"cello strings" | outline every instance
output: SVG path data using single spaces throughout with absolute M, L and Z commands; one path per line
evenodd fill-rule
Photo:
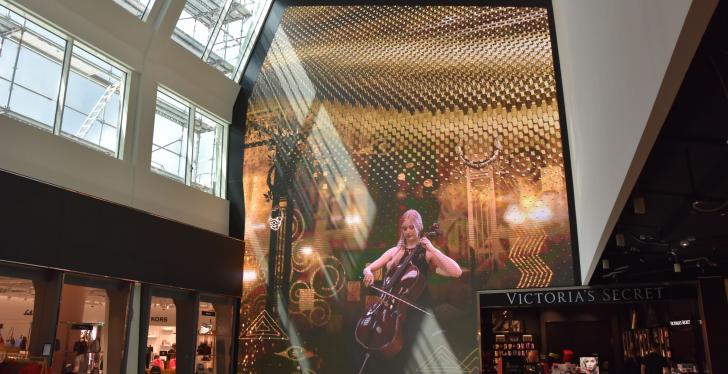
M 407 305 L 412 307 L 426 314 L 431 317 L 433 317 L 433 315 L 427 311 L 413 304 L 394 295 L 375 286 L 371 285 L 370 287 L 380 292 L 393 298 L 406 304 Z

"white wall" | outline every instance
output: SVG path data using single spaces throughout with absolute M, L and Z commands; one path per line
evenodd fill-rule
M 227 235 L 228 229 L 229 205 L 227 201 L 183 185 L 151 172 L 150 167 L 154 115 L 157 83 L 163 85 L 223 119 L 231 121 L 232 109 L 240 87 L 213 68 L 207 65 L 169 38 L 184 5 L 183 1 L 156 0 L 147 22 L 143 23 L 110 0 L 16 0 L 27 10 L 126 65 L 134 72 L 131 77 L 129 95 L 130 99 L 122 158 L 116 159 L 4 116 L 0 116 L 0 168 L 168 218 Z
M 582 283 L 588 283 L 619 215 L 662 125 L 693 55 L 716 4 L 717 0 L 701 0 L 692 2 L 688 0 L 554 0 L 554 14 L 561 70 L 574 183 L 574 196 Z

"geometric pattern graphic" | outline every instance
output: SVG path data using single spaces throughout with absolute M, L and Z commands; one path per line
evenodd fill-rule
M 420 366 L 417 370 L 418 372 L 427 373 L 454 373 L 461 374 L 466 372 L 456 357 L 450 350 L 443 346 L 439 346 L 431 355 L 431 358 Z
M 247 329 L 245 329 L 241 335 L 240 339 L 245 340 L 289 340 L 289 337 L 270 315 L 267 311 L 263 310 L 252 322 Z
M 549 285 L 553 274 L 553 272 L 538 255 L 543 248 L 544 243 L 547 237 L 545 232 L 540 228 L 518 227 L 514 231 L 514 241 L 509 252 L 509 258 L 522 274 L 516 288 L 524 288 L 545 287 Z
M 362 105 L 414 112 L 476 111 L 485 108 L 531 105 L 550 101 L 556 96 L 551 54 L 549 37 L 546 10 L 538 8 L 476 7 L 349 7 L 302 7 L 288 8 L 282 27 L 300 58 L 322 98 Z M 414 75 L 412 66 L 422 70 Z M 407 14 L 408 19 L 401 18 L 400 14 Z M 266 69 L 275 61 L 269 60 Z

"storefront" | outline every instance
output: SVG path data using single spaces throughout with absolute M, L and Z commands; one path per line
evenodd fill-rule
M 64 373 L 70 370 L 93 373 L 127 373 L 127 357 L 129 353 L 133 295 L 136 288 L 146 324 L 142 323 L 138 357 L 146 372 L 151 372 L 155 365 L 164 373 L 176 373 L 178 367 L 191 368 L 194 373 L 230 373 L 233 365 L 233 347 L 237 317 L 235 311 L 240 305 L 236 298 L 180 289 L 142 284 L 116 279 L 98 277 L 37 267 L 24 266 L 0 262 L 0 373 L 23 369 L 33 373 Z
M 693 283 L 602 287 L 586 287 L 498 291 L 484 291 L 479 293 L 480 309 L 482 373 L 548 373 L 547 366 L 554 373 L 584 372 L 589 373 L 622 373 L 639 372 L 639 363 L 653 351 L 664 359 L 672 372 L 687 373 L 706 373 L 706 357 L 703 338 L 703 320 L 700 315 L 697 286 Z

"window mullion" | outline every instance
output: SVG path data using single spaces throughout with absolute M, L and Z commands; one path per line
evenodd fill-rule
M 218 197 L 224 198 L 226 194 L 226 178 L 227 174 L 226 170 L 227 166 L 227 158 L 228 136 L 229 126 L 223 126 L 223 130 L 221 136 L 219 147 L 219 155 L 217 175 L 217 182 L 219 187 L 218 191 Z
M 194 124 L 196 113 L 196 108 L 190 105 L 190 115 L 188 121 L 188 129 L 187 150 L 186 165 L 185 184 L 191 186 L 192 182 L 192 175 L 193 171 L 192 169 L 193 147 L 194 128 Z
M 67 88 L 68 79 L 70 72 L 70 68 L 74 41 L 71 37 L 66 40 L 66 47 L 64 54 L 61 77 L 58 100 L 57 103 L 56 115 L 54 123 L 54 134 L 60 135 L 61 131 L 61 124 L 65 103 L 65 99 Z
M 202 60 L 205 61 L 207 60 L 211 52 L 225 19 L 227 18 L 227 14 L 232 4 L 233 0 L 227 0 L 223 7 L 222 12 L 220 17 L 216 23 L 211 33 L 211 38 L 209 39 L 205 49 L 203 53 Z

